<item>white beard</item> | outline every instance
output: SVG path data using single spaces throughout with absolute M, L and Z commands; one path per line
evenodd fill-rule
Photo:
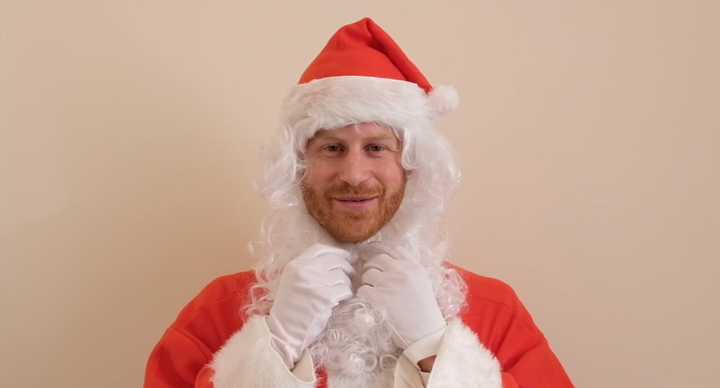
M 402 353 L 401 349 L 396 347 L 385 324 L 383 315 L 361 299 L 356 297 L 350 300 L 343 302 L 335 308 L 326 328 L 310 347 L 310 351 L 316 365 L 327 371 L 329 386 L 334 388 L 347 387 L 391 387 L 393 382 L 393 372 L 398 358 Z
M 328 387 L 335 388 L 365 387 L 390 388 L 393 384 L 395 367 L 402 350 L 396 347 L 392 340 L 383 315 L 360 298 L 354 297 L 335 306 L 325 329 L 309 347 L 315 366 L 324 369 L 328 376 Z M 253 251 L 261 260 L 255 268 L 261 275 L 256 286 L 264 296 L 253 300 L 246 310 L 251 314 L 264 315 L 268 313 L 279 282 L 279 274 L 283 266 L 309 246 L 318 242 L 343 248 L 352 253 L 350 263 L 356 268 L 356 276 L 352 280 L 354 294 L 360 284 L 365 244 L 338 244 L 302 208 L 279 209 L 270 216 L 263 228 L 267 233 L 257 252 Z M 378 235 L 371 239 L 402 246 L 415 253 L 418 260 L 428 271 L 439 306 L 446 320 L 457 315 L 464 300 L 464 284 L 458 274 L 441 268 L 445 249 L 443 240 L 420 230 L 417 221 L 398 214 Z

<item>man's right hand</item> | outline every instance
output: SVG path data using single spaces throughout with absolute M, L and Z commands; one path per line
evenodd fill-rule
M 349 264 L 350 253 L 342 249 L 316 243 L 287 264 L 283 271 L 273 305 L 267 318 L 267 324 L 272 335 L 271 344 L 280 355 L 287 366 L 292 369 L 304 350 L 316 339 L 325 328 L 334 308 L 342 301 L 352 297 L 351 278 L 354 274 L 354 268 Z

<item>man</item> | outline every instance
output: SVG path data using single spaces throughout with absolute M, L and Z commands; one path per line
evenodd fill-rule
M 450 146 L 432 125 L 458 106 L 457 95 L 451 87 L 433 87 L 390 37 L 369 18 L 341 28 L 304 73 L 283 106 L 282 135 L 264 151 L 265 165 L 257 187 L 276 209 L 263 224 L 262 242 L 252 252 L 260 259 L 254 270 L 219 278 L 206 287 L 180 314 L 151 353 L 146 372 L 145 387 L 337 387 L 572 387 L 571 382 L 523 305 L 506 284 L 465 271 L 445 262 L 446 241 L 437 224 L 460 178 Z

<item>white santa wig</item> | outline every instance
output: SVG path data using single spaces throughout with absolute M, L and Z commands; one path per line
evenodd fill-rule
M 446 319 L 457 316 L 464 303 L 464 285 L 456 271 L 441 265 L 446 258 L 447 244 L 446 234 L 439 228 L 439 222 L 444 213 L 447 201 L 456 190 L 460 176 L 455 154 L 446 139 L 434 128 L 434 123 L 458 106 L 458 97 L 453 87 L 436 87 L 428 94 L 414 83 L 382 78 L 345 76 L 320 79 L 293 87 L 282 108 L 280 135 L 262 149 L 262 171 L 256 182 L 256 191 L 269 201 L 274 210 L 263 222 L 260 242 L 251 245 L 252 254 L 258 259 L 255 269 L 258 283 L 254 286 L 246 314 L 267 314 L 272 305 L 280 276 L 285 264 L 311 245 L 319 242 L 343 247 L 362 258 L 364 244 L 341 244 L 331 238 L 309 214 L 304 204 L 300 184 L 305 169 L 304 154 L 307 142 L 320 130 L 330 130 L 358 123 L 373 123 L 390 128 L 402 143 L 402 164 L 408 174 L 404 197 L 397 214 L 369 241 L 384 241 L 404 246 L 427 269 L 432 281 L 439 306 Z

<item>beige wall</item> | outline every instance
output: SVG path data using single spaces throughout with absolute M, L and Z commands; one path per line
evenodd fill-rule
M 12 1 L 0 3 L 1 148 L 0 387 L 129 387 L 141 385 L 146 356 L 179 309 L 213 277 L 250 267 L 244 246 L 255 237 L 267 206 L 252 193 L 257 141 L 273 130 L 281 98 L 336 28 L 368 14 L 387 29 L 434 83 L 454 84 L 461 95 L 461 109 L 440 126 L 455 145 L 463 166 L 463 186 L 446 220 L 454 238 L 454 261 L 471 269 L 509 282 L 528 306 L 578 387 L 712 387 L 720 380 L 720 77 L 719 5 L 710 1 L 473 1 L 424 4 L 376 1 L 358 2 L 139 1 Z

